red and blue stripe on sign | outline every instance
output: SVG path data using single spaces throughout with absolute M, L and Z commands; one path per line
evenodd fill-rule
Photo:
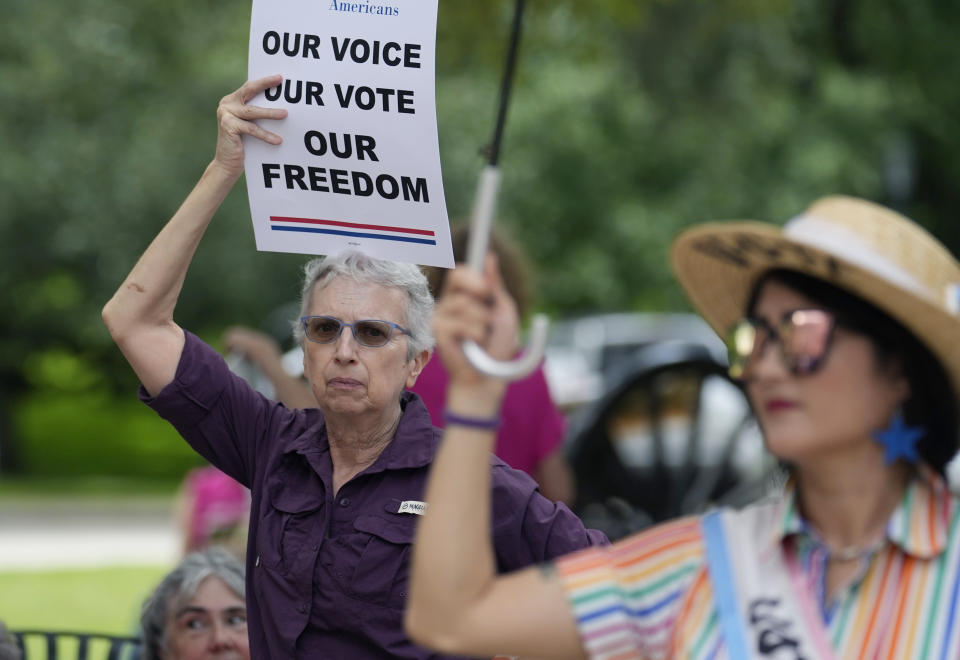
M 342 221 L 278 216 L 270 216 L 271 230 L 326 234 L 353 237 L 396 241 L 432 245 L 436 245 L 435 231 L 430 230 L 347 222 Z

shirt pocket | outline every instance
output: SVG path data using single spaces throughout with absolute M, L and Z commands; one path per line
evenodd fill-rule
M 262 565 L 285 576 L 295 569 L 303 553 L 315 554 L 315 546 L 322 540 L 321 518 L 323 499 L 322 493 L 305 495 L 305 491 L 276 483 L 269 485 L 257 534 L 257 551 Z
M 355 518 L 353 530 L 362 535 L 363 543 L 350 585 L 350 594 L 361 600 L 402 610 L 407 598 L 410 554 L 415 532 L 416 519 L 407 516 L 388 518 L 368 515 Z

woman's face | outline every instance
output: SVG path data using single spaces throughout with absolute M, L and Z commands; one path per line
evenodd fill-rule
M 808 375 L 793 375 L 784 364 L 779 342 L 771 341 L 751 363 L 744 376 L 747 392 L 764 433 L 769 450 L 778 457 L 801 466 L 808 461 L 867 446 L 879 448 L 872 440 L 872 432 L 887 426 L 894 410 L 909 395 L 909 385 L 896 369 L 878 362 L 873 345 L 868 337 L 837 326 L 829 351 L 816 371 Z M 789 310 L 819 308 L 815 302 L 775 280 L 762 285 L 753 314 L 775 327 Z
M 304 368 L 320 407 L 327 415 L 369 415 L 373 418 L 395 414 L 402 389 L 414 384 L 430 353 L 425 351 L 411 359 L 407 359 L 408 337 L 395 329 L 388 344 L 378 347 L 369 347 L 358 344 L 349 327 L 344 327 L 339 337 L 333 343 L 323 344 L 304 339 Z M 308 314 L 331 316 L 347 323 L 363 320 L 384 320 L 404 326 L 405 293 L 395 288 L 356 282 L 348 278 L 340 277 L 333 280 L 324 288 L 313 292 Z
M 247 630 L 247 619 L 245 602 L 218 577 L 211 576 L 202 581 L 192 598 L 185 603 L 172 608 L 168 615 L 163 656 L 165 660 L 250 660 Z

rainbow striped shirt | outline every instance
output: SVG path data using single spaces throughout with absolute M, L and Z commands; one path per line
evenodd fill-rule
M 887 525 L 885 544 L 864 560 L 856 580 L 827 603 L 823 589 L 827 559 L 824 547 L 799 515 L 793 487 L 789 484 L 779 499 L 778 529 L 771 530 L 770 543 L 796 551 L 808 586 L 819 602 L 825 627 L 837 658 L 905 658 L 927 659 L 960 658 L 960 506 L 941 478 L 926 472 L 912 481 Z M 557 566 L 571 603 L 584 645 L 591 658 L 622 660 L 634 658 L 721 658 L 727 656 L 707 566 L 700 519 L 691 517 L 666 523 L 606 547 L 588 549 L 558 561 Z

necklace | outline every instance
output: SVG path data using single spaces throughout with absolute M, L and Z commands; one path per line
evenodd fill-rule
M 828 558 L 842 562 L 847 562 L 868 557 L 876 552 L 882 546 L 884 541 L 882 540 L 864 546 L 852 545 L 834 549 L 827 546 Z

